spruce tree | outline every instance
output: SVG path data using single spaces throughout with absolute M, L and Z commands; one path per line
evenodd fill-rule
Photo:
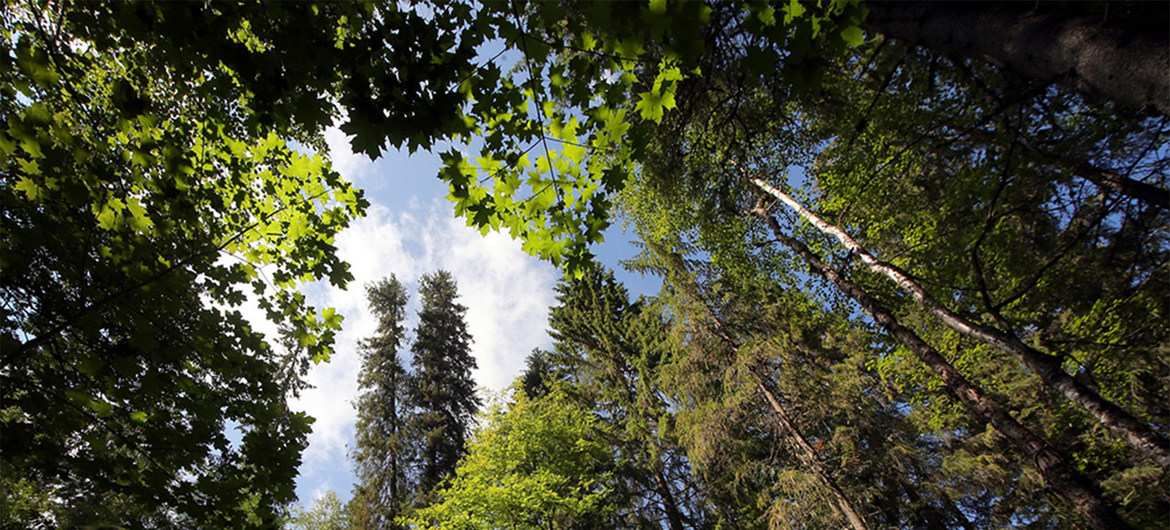
M 550 354 L 538 348 L 534 348 L 525 359 L 526 367 L 520 378 L 520 388 L 529 399 L 538 399 L 548 394 L 556 380 L 557 376 L 554 370 L 556 368 L 550 360 Z
M 633 527 L 682 529 L 691 526 L 700 526 L 706 517 L 702 493 L 670 428 L 673 416 L 659 381 L 660 367 L 671 358 L 677 345 L 669 336 L 670 321 L 648 300 L 631 301 L 628 292 L 610 270 L 595 266 L 578 278 L 567 278 L 556 286 L 558 305 L 550 308 L 550 334 L 554 340 L 554 349 L 544 358 L 554 366 L 548 372 L 565 374 L 564 391 L 581 406 L 601 418 L 598 425 L 620 461 L 614 471 L 616 493 L 625 499 L 626 524 Z
M 470 351 L 471 338 L 465 319 L 466 307 L 459 304 L 456 283 L 448 271 L 440 270 L 422 277 L 420 288 L 422 306 L 412 348 L 415 383 L 413 397 L 418 414 L 412 420 L 420 441 L 420 491 L 425 495 L 453 473 L 464 451 L 474 416 L 481 405 L 471 373 L 477 364 Z
M 397 354 L 405 339 L 404 318 L 408 295 L 399 281 L 392 275 L 388 278 L 367 286 L 367 295 L 371 310 L 379 322 L 376 334 L 360 343 L 362 366 L 359 376 L 359 385 L 363 392 L 357 402 L 356 447 L 351 456 L 355 461 L 359 481 L 348 509 L 354 525 L 361 528 L 394 528 L 394 520 L 407 507 L 415 489 L 409 469 L 415 459 L 414 440 L 408 429 L 411 412 L 410 377 Z

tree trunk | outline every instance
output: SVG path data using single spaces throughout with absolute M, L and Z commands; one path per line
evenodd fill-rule
M 1063 160 L 1055 160 L 1054 165 L 1090 181 L 1101 188 L 1112 189 L 1126 196 L 1140 201 L 1145 204 L 1157 207 L 1163 210 L 1170 210 L 1170 191 L 1157 186 L 1119 175 L 1113 172 L 1102 169 L 1083 161 L 1077 162 L 1071 162 Z
M 890 2 L 867 2 L 865 6 L 870 12 L 864 24 L 865 29 L 947 54 L 988 59 L 1021 75 L 1040 80 L 1068 80 L 1081 92 L 1100 95 L 1132 108 L 1151 108 L 1170 116 L 1170 40 L 1167 36 L 1167 21 L 1164 8 L 1154 3 L 1133 8 L 1150 10 L 1149 16 L 1127 16 L 1110 18 L 1107 11 L 1102 16 L 1079 12 L 1066 6 L 1049 7 L 1030 2 L 979 3 L 894 1 Z
M 868 530 L 868 527 L 851 503 L 841 490 L 820 461 L 815 450 L 808 442 L 789 416 L 783 406 L 765 384 L 763 375 L 753 370 L 760 391 L 766 398 L 784 429 L 790 433 L 803 454 L 806 463 L 833 495 L 842 513 L 848 520 L 854 530 Z
M 974 526 L 969 521 L 954 504 L 953 500 L 943 491 L 938 491 L 939 501 L 944 507 L 940 510 L 923 499 L 917 490 L 917 485 L 906 479 L 903 483 L 903 490 L 911 501 L 922 506 L 917 514 L 924 520 L 927 528 L 954 528 L 959 525 L 965 530 L 975 530 Z
M 1170 191 L 1156 185 L 1136 180 L 1096 166 L 1085 160 L 1075 159 L 1046 152 L 1028 142 L 1018 139 L 1018 143 L 1039 156 L 1055 167 L 1081 177 L 1106 190 L 1112 190 L 1150 206 L 1165 210 L 1170 210 Z M 977 129 L 966 133 L 973 139 L 991 143 L 997 140 L 991 132 Z
M 830 491 L 837 502 L 838 508 L 847 519 L 855 530 L 868 530 L 868 526 L 854 508 L 851 503 L 825 469 L 817 457 L 816 452 L 808 442 L 771 391 L 764 385 L 765 377 L 754 368 L 749 369 L 755 378 L 759 389 L 766 398 L 781 424 L 793 437 L 804 454 L 806 462 L 812 469 L 814 473 Z M 738 351 L 739 345 L 737 341 L 730 336 L 714 310 L 706 300 L 696 297 L 711 316 L 718 335 L 733 351 Z
M 982 390 L 970 382 L 941 354 L 908 328 L 900 324 L 892 314 L 863 289 L 826 264 L 802 243 L 786 235 L 772 215 L 760 205 L 751 211 L 767 223 L 777 240 L 804 259 L 812 271 L 830 281 L 841 291 L 859 303 L 883 329 L 890 333 L 911 351 L 939 377 L 947 390 L 978 416 L 982 418 L 1015 444 L 1035 465 L 1049 487 L 1068 502 L 1097 529 L 1114 530 L 1131 528 L 1099 494 L 1091 481 L 1073 468 L 1062 455 L 1042 439 L 1023 426 L 999 404 L 985 396 Z
M 782 191 L 759 179 L 750 180 L 761 191 L 780 200 L 824 233 L 833 236 L 862 260 L 870 269 L 891 279 L 948 327 L 961 334 L 981 341 L 1011 355 L 1034 371 L 1046 385 L 1055 389 L 1125 440 L 1136 449 L 1154 460 L 1164 469 L 1170 469 L 1170 443 L 1151 428 L 1114 403 L 1104 398 L 1063 370 L 1060 358 L 1045 354 L 1027 345 L 1014 336 L 997 328 L 974 323 L 943 306 L 915 281 L 898 268 L 883 262 L 867 252 L 843 230 L 826 222 Z
M 662 473 L 661 469 L 654 470 L 654 476 L 659 494 L 662 498 L 664 503 L 664 509 L 666 513 L 669 527 L 673 530 L 684 530 L 684 527 L 679 509 L 667 481 Z

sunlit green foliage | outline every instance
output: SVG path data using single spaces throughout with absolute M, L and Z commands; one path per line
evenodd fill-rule
M 474 102 L 465 114 L 470 133 L 483 137 L 482 153 L 472 161 L 454 150 L 445 155 L 442 177 L 450 186 L 457 213 L 484 230 L 499 228 L 522 240 L 525 250 L 576 272 L 591 256 L 587 246 L 600 240 L 611 220 L 612 196 L 626 184 L 655 128 L 676 104 L 677 94 L 688 78 L 703 75 L 701 64 L 709 50 L 708 24 L 742 19 L 746 41 L 756 55 L 771 53 L 774 60 L 762 67 L 766 74 L 783 64 L 786 82 L 807 86 L 813 83 L 818 64 L 813 42 L 829 42 L 828 50 L 839 50 L 860 41 L 858 23 L 865 12 L 852 1 L 827 1 L 825 10 L 808 10 L 795 0 L 778 10 L 759 3 L 732 3 L 710 6 L 700 2 L 533 2 L 486 3 L 475 12 L 476 26 L 503 40 L 504 47 L 523 53 L 514 72 L 506 74 L 490 63 L 461 86 Z M 795 51 L 782 58 L 771 47 L 786 42 L 791 34 Z
M 288 409 L 285 399 L 300 388 L 301 359 L 327 360 L 341 316 L 309 307 L 297 287 L 315 279 L 343 287 L 351 275 L 334 254 L 333 236 L 366 208 L 365 199 L 307 147 L 323 146 L 318 133 L 335 118 L 337 101 L 349 106 L 350 123 L 374 108 L 393 117 L 363 141 L 426 146 L 446 124 L 456 124 L 457 98 L 427 87 L 449 85 L 470 53 L 445 41 L 431 22 L 389 6 L 315 5 L 6 2 L 0 39 L 0 201 L 3 205 L 2 287 L 3 478 L 33 484 L 62 507 L 48 516 L 62 524 L 147 524 L 151 518 L 173 519 L 189 526 L 237 527 L 270 523 L 293 497 L 293 481 L 311 419 Z M 294 338 L 287 353 L 253 331 L 238 308 L 249 296 Z M 414 63 L 427 81 L 394 89 L 386 72 Z M 436 52 L 423 57 L 394 52 L 386 43 L 409 42 Z M 368 84 L 373 76 L 387 94 L 339 89 Z M 140 508 L 121 510 L 121 499 Z
M 894 526 L 953 522 L 978 526 L 1080 525 L 1067 497 L 980 415 L 959 406 L 911 351 L 879 333 L 834 288 L 810 278 L 746 210 L 775 206 L 744 181 L 751 176 L 784 188 L 965 317 L 1002 330 L 1062 364 L 1066 375 L 1165 437 L 1167 424 L 1167 119 L 973 59 L 898 44 L 873 33 L 865 5 L 852 1 L 652 2 L 281 3 L 261 4 L 6 2 L 0 29 L 0 231 L 0 385 L 5 524 L 238 527 L 271 524 L 284 512 L 310 419 L 287 409 L 309 359 L 327 360 L 341 317 L 308 306 L 298 286 L 321 279 L 342 287 L 351 276 L 334 254 L 333 239 L 367 204 L 318 154 L 322 128 L 336 121 L 357 151 L 377 158 L 385 147 L 429 148 L 441 139 L 480 140 L 476 156 L 447 151 L 441 173 L 457 213 L 482 230 L 501 229 L 522 240 L 526 250 L 577 274 L 555 321 L 559 349 L 533 366 L 532 394 L 570 396 L 600 434 L 615 467 L 567 470 L 574 484 L 611 478 L 613 516 L 680 527 L 717 519 L 733 526 L 834 517 L 816 481 L 775 446 L 787 435 L 769 427 L 748 382 L 773 384 L 802 430 L 823 443 L 841 490 L 874 510 L 865 517 Z M 948 330 L 895 286 L 852 262 L 853 255 L 793 216 L 774 211 L 785 229 L 868 292 L 1060 454 L 1133 525 L 1157 525 L 1166 510 L 1166 470 L 1004 352 Z M 453 284 L 430 278 L 415 351 L 426 491 L 438 485 L 456 466 L 476 403 Z M 588 270 L 589 250 L 610 223 L 618 197 L 651 251 L 643 265 L 680 281 L 702 269 L 688 299 L 681 284 L 666 283 L 674 315 L 630 301 L 613 283 Z M 285 335 L 281 348 L 271 347 L 237 309 L 251 296 Z M 1110 12 L 1093 3 L 1068 7 L 1102 22 L 1141 15 L 1144 8 L 1126 2 Z M 518 56 L 509 73 L 492 60 L 473 62 L 476 47 L 491 41 Z M 699 493 L 673 503 L 664 483 Z M 566 419 L 569 438 L 584 439 L 580 425 Z M 554 514 L 586 508 L 553 502 Z M 706 476 L 687 479 L 690 462 Z
M 341 502 L 336 493 L 330 490 L 314 501 L 311 508 L 306 508 L 299 506 L 294 506 L 289 517 L 285 522 L 284 528 L 299 530 L 343 530 L 352 528 L 345 504 Z
M 496 403 L 484 418 L 450 485 L 437 493 L 440 502 L 417 511 L 408 522 L 421 528 L 480 529 L 510 528 L 525 529 L 606 527 L 616 508 L 611 504 L 613 484 L 610 477 L 613 455 L 598 430 L 594 416 L 570 405 L 557 391 L 539 399 L 531 399 L 518 391 L 513 393 L 511 404 Z

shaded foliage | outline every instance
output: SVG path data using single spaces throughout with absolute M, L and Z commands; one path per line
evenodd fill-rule
M 455 283 L 449 272 L 440 270 L 422 277 L 420 288 L 422 307 L 412 346 L 414 377 L 412 404 L 415 409 L 411 427 L 417 432 L 420 454 L 419 487 L 422 494 L 427 495 L 454 473 L 457 463 L 464 453 L 476 412 L 482 404 L 470 372 L 477 366 L 470 350 L 471 337 L 465 320 L 466 307 L 456 301 L 458 295 Z
M 414 415 L 412 375 L 407 372 L 398 352 L 406 343 L 404 320 L 406 316 L 407 292 L 396 277 L 392 276 L 367 286 L 366 290 L 371 312 L 378 321 L 377 334 L 361 342 L 362 366 L 358 382 L 361 393 L 356 403 L 355 448 L 351 455 L 358 480 L 353 497 L 345 508 L 352 523 L 358 528 L 392 528 L 396 518 L 408 510 L 417 494 L 417 477 L 414 469 L 417 464 L 419 447 L 410 425 Z

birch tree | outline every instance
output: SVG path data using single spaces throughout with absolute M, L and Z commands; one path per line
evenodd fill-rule
M 1170 467 L 1170 443 L 1147 425 L 1137 420 L 1127 412 L 1064 372 L 1059 363 L 1060 354 L 1049 356 L 1025 344 L 1017 338 L 998 328 L 974 323 L 940 304 L 920 285 L 901 270 L 876 258 L 838 227 L 829 224 L 788 195 L 760 178 L 749 178 L 750 183 L 758 188 L 762 194 L 772 197 L 798 213 L 805 220 L 826 234 L 834 237 L 873 271 L 892 280 L 909 293 L 931 314 L 958 333 L 975 338 L 1011 355 L 1026 364 L 1045 383 L 1060 390 L 1066 397 L 1090 413 L 1106 426 L 1116 431 L 1129 443 L 1153 459 L 1164 468 Z

